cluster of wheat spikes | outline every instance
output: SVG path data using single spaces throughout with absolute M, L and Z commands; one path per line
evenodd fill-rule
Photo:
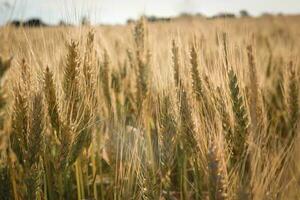
M 83 27 L 79 37 L 68 38 L 76 28 L 58 28 L 54 30 L 1 28 L 2 35 L 10 34 L 11 39 L 7 41 L 0 40 L 0 49 L 5 54 L 14 52 L 16 59 L 0 59 L 0 199 L 37 199 L 41 200 L 82 199 L 106 200 L 113 199 L 160 199 L 171 200 L 208 199 L 212 200 L 239 199 L 300 199 L 300 166 L 298 161 L 299 143 L 299 56 L 299 40 L 295 39 L 300 32 L 291 21 L 286 31 L 282 27 L 289 19 L 270 25 L 264 34 L 258 27 L 269 25 L 270 19 L 245 19 L 244 23 L 253 28 L 251 37 L 246 36 L 237 23 L 229 21 L 226 27 L 212 21 L 192 21 L 193 25 L 185 30 L 178 29 L 177 25 L 191 23 L 183 21 L 151 24 L 142 18 L 132 27 L 103 27 L 103 31 Z M 197 32 L 202 24 L 215 29 L 201 32 Z M 10 44 L 10 49 L 1 47 Z M 49 34 L 46 41 L 44 34 Z

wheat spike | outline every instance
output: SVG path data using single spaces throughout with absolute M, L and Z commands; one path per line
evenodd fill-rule
M 191 113 L 191 111 L 188 100 L 186 92 L 184 89 L 181 89 L 180 94 L 180 130 L 181 138 L 184 142 L 185 148 L 183 149 L 189 153 L 193 153 L 198 151 L 198 148 L 196 138 L 195 128 Z
M 232 109 L 234 114 L 235 120 L 235 122 L 234 135 L 231 142 L 232 144 L 232 153 L 232 157 L 233 163 L 235 163 L 241 159 L 244 155 L 246 147 L 246 142 L 248 131 L 248 121 L 246 109 L 243 100 L 242 96 L 241 96 L 239 87 L 237 77 L 233 70 L 230 70 L 228 75 L 229 79 L 229 85 L 232 103 Z
M 110 74 L 110 66 L 109 57 L 107 52 L 105 49 L 103 57 L 104 56 L 102 64 L 101 62 L 100 71 L 100 80 L 102 85 L 102 89 L 104 96 L 106 100 L 106 103 L 109 110 L 111 107 L 112 101 L 111 103 L 110 88 L 110 78 L 109 80 Z
M 28 138 L 27 140 L 28 134 L 28 105 L 26 100 L 21 92 L 20 87 L 16 89 L 15 90 L 15 96 L 14 109 L 12 119 L 12 126 L 11 141 L 11 145 L 14 152 L 17 156 L 18 160 L 20 164 L 24 164 L 27 158 L 28 144 Z
M 79 86 L 78 79 L 79 73 L 80 59 L 78 49 L 78 43 L 74 41 L 70 41 L 72 42 L 68 45 L 68 51 L 67 60 L 65 66 L 64 73 L 63 88 L 66 101 L 68 104 L 68 110 L 67 114 L 68 120 L 75 121 L 75 120 L 77 116 L 79 96 Z
M 137 72 L 136 93 L 136 103 L 139 111 L 141 108 L 144 100 L 147 94 L 148 90 L 148 76 L 149 70 L 150 54 L 145 45 L 146 45 L 146 26 L 145 19 L 143 16 L 137 23 L 134 30 L 134 37 L 136 45 Z
M 226 108 L 226 104 L 224 100 L 224 96 L 223 93 L 220 88 L 217 88 L 218 95 L 217 104 L 217 109 L 220 115 L 222 123 L 222 127 L 227 144 L 228 148 L 228 152 L 232 153 L 232 143 L 234 135 L 233 134 L 233 130 L 230 121 L 230 117 L 228 112 Z
M 202 82 L 200 76 L 200 74 L 198 70 L 198 62 L 197 57 L 198 57 L 196 48 L 193 44 L 190 54 L 191 58 L 190 60 L 192 68 L 191 67 L 192 81 L 193 89 L 196 96 L 196 99 L 199 101 L 197 102 L 202 102 L 203 93 Z
M 250 83 L 251 83 L 250 88 L 250 115 L 251 119 L 252 131 L 254 133 L 256 133 L 258 128 L 258 123 L 260 120 L 260 110 L 261 110 L 259 106 L 259 94 L 258 89 L 259 91 L 258 79 L 257 74 L 256 67 L 253 54 L 252 46 L 249 45 L 247 48 L 247 52 L 249 65 Z
M 116 110 L 118 118 L 119 119 L 121 119 L 122 115 L 122 105 L 123 107 L 121 100 L 121 83 L 122 85 L 121 75 L 120 73 L 115 71 L 115 72 L 112 73 L 111 78 L 111 86 L 114 92 L 115 96 L 115 100 Z
M 228 47 L 227 42 L 227 35 L 228 34 L 224 33 L 222 35 L 223 46 L 225 61 L 225 66 L 227 70 L 229 66 L 228 59 L 228 49 L 227 45 Z
M 216 148 L 212 143 L 209 148 L 208 155 L 208 160 L 209 180 L 209 199 L 212 200 L 224 200 L 225 198 L 224 192 L 225 193 L 222 181 L 223 178 L 221 174 L 218 157 L 217 156 Z
M 93 92 L 94 88 L 93 72 L 93 68 L 92 64 L 94 55 L 93 56 L 94 50 L 94 34 L 91 30 L 88 34 L 86 44 L 86 48 L 83 65 L 83 72 L 85 80 L 85 85 L 91 94 Z
M 71 99 L 72 95 L 74 95 L 76 91 L 74 91 L 78 86 L 78 81 L 79 65 L 80 65 L 78 49 L 78 43 L 74 41 L 70 41 L 72 42 L 67 46 L 68 48 L 68 52 L 66 64 L 65 66 L 64 77 L 63 87 L 65 94 L 67 100 Z
M 58 163 L 59 161 L 58 169 L 64 171 L 68 165 L 68 158 L 70 151 L 71 146 L 72 138 L 73 131 L 72 130 L 66 123 L 62 123 L 60 128 L 61 142 L 60 140 L 59 154 Z
M 159 120 L 160 132 L 159 136 L 161 153 L 162 172 L 164 189 L 168 191 L 169 192 L 171 184 L 171 173 L 174 163 L 174 156 L 176 144 L 177 126 L 177 125 L 173 112 L 169 107 L 172 103 L 170 97 L 168 96 L 164 96 L 161 103 L 160 108 Z
M 135 42 L 137 49 L 138 53 L 137 54 L 139 55 L 145 53 L 145 49 L 146 31 L 146 22 L 144 17 L 141 17 L 136 24 L 134 28 L 134 36 Z
M 146 63 L 144 62 L 139 58 L 138 59 L 138 71 L 136 87 L 137 87 L 137 100 L 138 108 L 140 108 L 145 98 L 148 91 L 148 67 Z
M 33 98 L 32 104 L 33 108 L 32 109 L 30 119 L 30 129 L 28 139 L 28 143 L 29 163 L 31 167 L 34 163 L 37 163 L 42 152 L 43 148 L 43 137 L 44 121 L 43 116 L 44 118 L 43 111 L 43 99 L 41 94 L 36 94 Z
M 180 65 L 180 60 L 179 49 L 177 45 L 175 40 L 173 40 L 172 43 L 172 55 L 173 65 L 174 75 L 174 79 L 176 87 L 179 87 L 180 77 L 179 73 Z
M 289 92 L 288 96 L 289 110 L 289 120 L 290 132 L 291 132 L 288 139 L 290 142 L 288 143 L 290 143 L 295 139 L 297 131 L 296 130 L 298 124 L 299 118 L 299 89 L 298 85 L 299 81 L 298 82 L 298 77 L 296 74 L 295 67 L 294 67 L 292 62 L 290 62 L 289 67 L 290 68 L 289 73 Z
M 47 66 L 46 69 L 44 73 L 44 87 L 45 99 L 47 103 L 48 110 L 48 114 L 50 118 L 50 121 L 52 126 L 56 131 L 57 135 L 59 133 L 60 127 L 60 123 L 59 106 L 57 101 L 56 92 L 55 86 L 53 80 L 53 75 L 49 68 Z M 59 135 L 58 138 L 60 138 Z
M 36 164 L 30 167 L 25 175 L 24 181 L 26 186 L 27 196 L 26 194 L 26 199 L 38 199 L 41 188 L 41 180 L 42 176 L 41 171 L 39 165 L 39 163 L 36 163 Z

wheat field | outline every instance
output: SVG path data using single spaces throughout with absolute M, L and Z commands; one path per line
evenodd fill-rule
M 197 199 L 218 200 L 232 199 L 279 200 L 300 199 L 299 122 L 300 16 L 265 16 L 257 18 L 219 19 L 207 19 L 199 17 L 183 17 L 174 19 L 169 22 L 148 22 L 143 16 L 137 22 L 126 25 L 104 26 L 48 27 L 34 28 L 5 26 L 0 28 L 0 76 L 1 80 L 0 95 L 0 199 L 7 200 L 11 199 L 20 200 L 26 199 L 51 200 L 73 199 L 84 200 L 136 199 L 181 200 Z

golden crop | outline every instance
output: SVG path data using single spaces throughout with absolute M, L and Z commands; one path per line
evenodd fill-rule
M 235 199 L 300 199 L 299 126 L 299 75 L 300 35 L 299 16 L 266 16 L 257 18 L 223 19 L 208 20 L 200 17 L 178 18 L 168 22 L 148 23 L 143 17 L 137 23 L 122 26 L 17 28 L 7 26 L 0 28 L 0 131 L 0 199 L 42 199 L 46 200 L 69 199 L 93 199 L 97 200 L 122 199 L 208 199 L 212 200 Z

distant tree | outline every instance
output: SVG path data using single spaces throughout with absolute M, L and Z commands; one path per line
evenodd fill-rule
M 155 16 L 151 16 L 147 17 L 147 19 L 148 22 L 153 22 L 158 21 L 158 18 Z
M 212 17 L 212 19 L 221 18 L 235 18 L 236 17 L 235 14 L 231 13 L 220 13 Z
M 284 14 L 280 12 L 276 15 L 281 17 L 284 16 Z
M 133 19 L 127 19 L 127 24 L 131 24 L 135 23 L 135 20 Z
M 185 12 L 184 12 L 179 15 L 179 16 L 185 18 L 194 16 L 192 14 Z
M 84 26 L 89 26 L 91 24 L 89 18 L 85 16 L 83 17 L 82 17 L 81 21 L 81 25 Z
M 43 21 L 37 18 L 31 18 L 33 19 L 29 19 L 29 20 L 24 22 L 23 25 L 24 26 L 32 27 L 36 27 L 47 26 Z
M 171 20 L 171 18 L 162 17 L 150 16 L 148 17 L 146 17 L 148 22 L 167 22 Z
M 250 17 L 250 15 L 247 10 L 241 10 L 240 12 L 240 16 L 243 17 Z
M 205 15 L 201 13 L 196 13 L 195 16 L 198 17 L 205 17 Z
M 58 25 L 61 26 L 66 26 L 67 25 L 65 21 L 61 20 L 60 21 Z
M 58 26 L 64 26 L 62 27 L 71 26 L 73 25 L 69 23 L 62 20 L 60 20 L 60 23 L 59 21 Z
M 14 20 L 10 22 L 9 23 L 9 24 L 16 27 L 20 27 L 22 24 L 22 22 L 18 20 Z
M 26 21 L 24 21 L 14 20 L 8 23 L 11 25 L 17 27 L 23 26 L 26 27 L 40 27 L 49 26 L 41 20 L 37 18 L 33 18 L 31 19 L 30 19 Z
M 260 15 L 263 17 L 273 17 L 273 14 L 271 13 L 265 12 Z

